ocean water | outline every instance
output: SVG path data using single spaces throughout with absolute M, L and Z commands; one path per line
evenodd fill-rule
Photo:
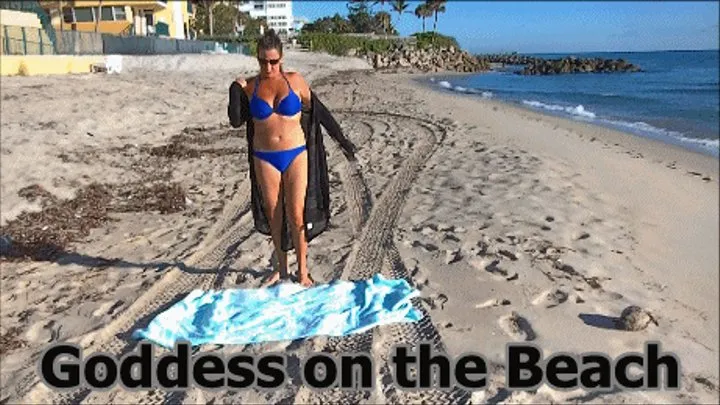
M 539 76 L 524 76 L 511 73 L 522 66 L 508 67 L 506 71 L 456 76 L 433 76 L 431 84 L 441 90 L 465 93 L 512 103 L 541 112 L 588 122 L 677 145 L 697 152 L 719 157 L 720 120 L 719 51 L 665 51 L 655 52 L 548 54 L 532 55 L 550 59 L 572 56 L 587 58 L 622 59 L 641 67 L 642 73 L 598 73 Z

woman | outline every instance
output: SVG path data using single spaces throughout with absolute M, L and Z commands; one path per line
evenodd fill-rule
M 281 238 L 284 226 L 289 226 L 297 257 L 299 284 L 308 287 L 314 284 L 307 269 L 307 243 L 305 231 L 306 222 L 304 216 L 306 189 L 308 185 L 308 155 L 305 136 L 301 123 L 302 108 L 311 105 L 311 90 L 301 74 L 295 72 L 287 73 L 282 70 L 282 42 L 273 30 L 269 30 L 258 42 L 257 55 L 260 73 L 246 81 L 240 77 L 235 80 L 249 99 L 248 108 L 253 128 L 251 153 L 254 177 L 259 185 L 263 210 L 269 224 L 278 262 L 278 266 L 263 284 L 270 285 L 287 276 L 287 254 L 282 248 Z M 286 225 L 283 210 L 288 217 Z

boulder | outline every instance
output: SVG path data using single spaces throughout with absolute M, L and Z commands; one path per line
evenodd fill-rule
M 505 67 L 505 65 L 526 65 L 523 69 L 516 73 L 526 75 L 544 75 L 578 73 L 602 73 L 625 72 L 639 72 L 643 70 L 639 67 L 628 62 L 622 59 L 615 60 L 598 58 L 579 58 L 571 56 L 560 59 L 555 59 L 547 60 L 539 58 L 510 54 L 496 55 L 478 55 L 476 58 L 493 64 L 497 67 Z
M 480 59 L 466 52 L 454 47 L 427 49 L 422 50 L 404 45 L 399 45 L 381 54 L 372 53 L 368 52 L 365 56 L 376 69 L 382 69 L 399 67 L 404 68 L 413 68 L 425 72 L 432 71 L 436 72 L 441 71 L 473 72 L 486 71 L 490 68 L 488 60 Z

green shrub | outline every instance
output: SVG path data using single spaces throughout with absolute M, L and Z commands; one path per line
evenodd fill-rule
M 434 48 L 446 48 L 452 46 L 458 49 L 461 49 L 455 38 L 450 36 L 446 36 L 438 33 L 428 32 L 423 33 L 416 33 L 411 35 L 417 39 L 417 44 L 418 48 L 423 49 Z
M 249 55 L 252 56 L 258 55 L 257 54 L 257 41 L 253 40 L 251 41 L 242 43 L 248 48 Z
M 346 55 L 349 49 L 356 49 L 359 54 L 367 54 L 368 52 L 381 53 L 385 52 L 391 49 L 397 40 L 385 39 L 375 39 L 343 35 L 335 33 L 310 33 L 306 32 L 299 35 L 297 39 L 302 46 L 314 51 L 323 51 L 335 55 Z M 461 49 L 455 38 L 430 32 L 413 34 L 417 41 L 417 48 L 422 49 L 437 48 L 454 46 L 455 48 Z
M 331 33 L 302 33 L 298 38 L 298 43 L 312 51 L 323 51 L 333 55 L 346 55 L 350 49 L 356 49 L 360 55 L 370 52 L 384 52 L 392 48 L 393 41 L 386 39 L 375 39 L 342 35 Z

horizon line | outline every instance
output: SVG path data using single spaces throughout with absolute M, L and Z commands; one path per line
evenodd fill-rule
M 521 54 L 555 54 L 586 53 L 643 53 L 666 52 L 704 52 L 713 51 L 720 52 L 720 49 L 716 48 L 712 48 L 708 49 L 668 49 L 646 50 L 635 51 L 631 50 L 626 50 L 622 51 L 618 50 L 594 50 L 572 51 L 547 51 L 545 52 L 541 51 L 525 52 L 515 51 L 477 52 L 473 51 L 470 53 L 479 54 L 483 54 L 487 53 L 492 54 L 510 54 L 514 53 Z

